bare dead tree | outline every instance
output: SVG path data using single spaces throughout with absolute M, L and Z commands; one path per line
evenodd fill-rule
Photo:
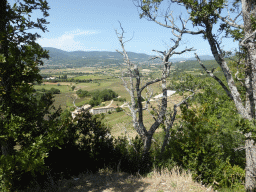
M 165 137 L 163 142 L 161 150 L 161 154 L 163 154 L 164 151 L 168 141 L 170 134 L 170 130 L 172 129 L 174 122 L 176 118 L 177 112 L 177 108 L 181 106 L 179 105 L 185 104 L 188 100 L 189 99 L 193 97 L 195 93 L 194 90 L 187 90 L 193 93 L 192 94 L 188 96 L 180 102 L 174 105 L 173 109 L 173 113 L 170 115 L 171 119 L 167 119 L 169 118 L 167 117 L 165 133 Z
M 179 34 L 177 34 L 172 30 L 173 35 L 178 39 L 172 39 L 175 45 L 165 52 L 153 50 L 163 56 L 156 56 L 151 59 L 160 59 L 162 62 L 163 68 L 161 77 L 151 80 L 142 85 L 141 75 L 137 65 L 131 62 L 125 49 L 124 44 L 128 41 L 123 42 L 124 35 L 124 31 L 120 22 L 121 33 L 116 32 L 118 38 L 122 48 L 122 52 L 118 51 L 119 53 L 123 55 L 125 64 L 127 68 L 122 71 L 122 75 L 118 77 L 122 80 L 122 81 L 125 88 L 131 97 L 131 101 L 128 105 L 132 118 L 133 126 L 142 139 L 144 144 L 142 162 L 146 162 L 148 157 L 152 141 L 152 137 L 159 125 L 163 123 L 166 114 L 167 108 L 167 90 L 166 79 L 170 74 L 170 68 L 172 64 L 169 60 L 170 57 L 175 54 L 180 54 L 184 53 L 188 51 L 194 51 L 193 48 L 187 48 L 179 52 L 175 51 L 178 47 L 184 33 L 187 21 L 185 21 L 180 18 L 182 24 L 182 28 L 179 32 Z M 153 122 L 149 128 L 149 130 L 146 129 L 143 119 L 143 115 L 145 110 L 147 110 L 150 104 L 150 100 L 152 96 L 152 92 L 147 92 L 146 103 L 144 107 L 142 103 L 143 99 L 142 95 L 142 91 L 149 86 L 157 82 L 161 82 L 161 87 L 163 95 L 161 102 L 160 108 Z M 142 170 L 144 165 L 142 163 Z
M 256 0 L 244 0 L 238 1 L 241 11 L 233 18 L 231 18 L 230 14 L 221 17 L 221 11 L 222 7 L 210 10 L 201 17 L 199 16 L 197 21 L 191 17 L 190 12 L 197 13 L 206 5 L 213 2 L 211 1 L 198 1 L 190 2 L 182 0 L 171 0 L 172 4 L 174 1 L 180 5 L 184 5 L 188 11 L 190 19 L 194 22 L 193 25 L 199 26 L 204 29 L 194 31 L 183 29 L 183 33 L 186 33 L 194 35 L 199 34 L 203 34 L 205 38 L 208 42 L 215 59 L 223 71 L 228 87 L 226 87 L 224 83 L 214 75 L 214 71 L 207 70 L 201 62 L 198 56 L 196 55 L 197 60 L 206 72 L 221 85 L 228 95 L 234 102 L 237 110 L 241 117 L 254 123 L 256 118 L 256 52 L 255 37 L 256 31 L 253 26 L 253 22 L 256 17 Z M 224 57 L 224 52 L 220 48 L 220 41 L 218 41 L 217 37 L 213 32 L 213 25 L 218 18 L 221 19 L 227 26 L 244 31 L 244 37 L 239 44 L 246 51 L 244 79 L 237 79 L 243 84 L 246 89 L 246 100 L 244 105 L 240 94 L 236 85 L 230 69 Z M 251 131 L 245 134 L 246 139 L 244 148 L 246 153 L 246 178 L 245 187 L 247 191 L 252 191 L 256 190 L 256 147 L 252 138 L 252 133 Z M 179 32 L 181 31 L 171 20 L 172 16 L 168 15 L 168 11 L 165 16 L 165 22 L 160 22 L 156 17 L 156 9 L 151 1 L 133 0 L 137 2 L 137 7 L 141 8 L 142 12 L 141 16 L 144 16 L 150 20 L 153 21 L 162 26 Z M 242 18 L 242 25 L 237 19 Z M 148 9 L 143 8 L 144 4 Z M 238 73 L 234 74 L 237 78 Z

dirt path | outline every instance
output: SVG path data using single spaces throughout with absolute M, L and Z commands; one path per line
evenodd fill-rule
M 113 102 L 113 100 L 111 100 L 110 104 L 106 106 L 106 108 L 110 107 Z

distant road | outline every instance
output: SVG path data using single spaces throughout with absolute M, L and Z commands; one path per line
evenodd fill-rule
M 110 105 L 114 102 L 113 101 L 112 99 L 110 103 L 107 107 L 106 105 L 106 108 L 112 106 Z

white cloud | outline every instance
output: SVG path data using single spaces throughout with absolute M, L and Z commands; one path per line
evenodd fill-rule
M 86 36 L 100 33 L 96 31 L 82 31 L 78 29 L 78 30 L 67 32 L 61 36 L 56 38 L 41 38 L 37 40 L 37 44 L 38 43 L 43 47 L 52 47 L 60 49 L 67 51 L 83 50 L 88 49 L 84 44 L 79 41 L 76 41 L 74 40 L 75 36 Z

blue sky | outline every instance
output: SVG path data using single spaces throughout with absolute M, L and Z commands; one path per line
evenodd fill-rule
M 137 7 L 134 5 L 132 0 L 47 0 L 51 9 L 49 11 L 50 16 L 46 19 L 51 23 L 47 25 L 49 32 L 45 33 L 38 31 L 42 37 L 36 41 L 43 47 L 52 47 L 68 51 L 75 51 L 79 50 L 88 51 L 114 51 L 117 49 L 122 50 L 115 32 L 116 29 L 121 32 L 118 21 L 120 21 L 125 32 L 125 41 L 133 37 L 133 39 L 125 44 L 126 51 L 130 51 L 140 53 L 145 53 L 151 55 L 156 53 L 151 51 L 153 50 L 166 51 L 174 43 L 169 39 L 173 37 L 171 30 L 160 26 L 154 22 L 144 18 L 140 19 Z M 177 51 L 179 51 L 187 47 L 194 47 L 198 55 L 212 55 L 210 49 L 208 42 L 202 38 L 202 35 L 184 35 L 181 45 Z M 188 18 L 185 9 L 178 5 L 174 5 L 169 9 L 173 11 L 173 15 L 176 17 L 182 13 L 182 17 Z M 234 44 L 232 39 L 223 39 L 224 50 L 229 50 L 237 47 L 238 43 L 236 41 Z M 194 57 L 194 51 L 177 56 L 173 56 L 173 58 L 180 57 Z M 31 19 L 43 16 L 35 11 Z M 16 0 L 7 0 L 12 4 Z M 165 10 L 166 6 L 164 3 L 161 7 Z M 192 27 L 190 22 L 187 27 Z M 179 23 L 177 19 L 177 24 Z

